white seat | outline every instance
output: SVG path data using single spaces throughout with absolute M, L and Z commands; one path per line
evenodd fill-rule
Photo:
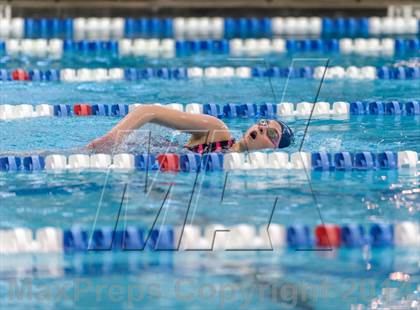
M 312 103 L 306 102 L 299 102 L 298 104 L 297 102 L 296 108 L 295 115 L 300 116 L 309 116 L 311 112 L 313 105 Z
M 404 167 L 415 168 L 418 162 L 418 156 L 417 152 L 413 151 L 400 151 L 402 152 L 398 152 L 398 167 Z
M 54 110 L 52 105 L 44 104 L 39 105 L 35 106 L 35 114 L 38 116 L 53 116 L 54 114 Z
M 18 118 L 26 118 L 33 117 L 34 115 L 34 113 L 33 106 L 28 104 L 23 104 L 15 106 L 15 117 Z
M 203 106 L 201 104 L 197 103 L 189 103 L 191 104 L 187 104 L 185 110 L 187 113 L 198 114 L 202 114 L 203 112 Z
M 250 152 L 249 155 L 249 168 L 252 169 L 264 169 L 268 167 L 268 158 L 267 153 L 261 152 Z
M 394 241 L 396 245 L 401 246 L 420 246 L 420 231 L 419 224 L 415 222 L 409 222 L 405 221 L 407 222 L 400 222 L 394 225 Z
M 36 230 L 36 241 L 38 245 L 38 252 L 63 252 L 63 233 L 61 229 L 50 227 L 47 227 Z
M 279 169 L 287 169 L 289 166 L 289 154 L 285 152 L 272 152 L 274 153 L 269 153 L 268 158 L 268 168 Z
M 66 169 L 67 167 L 67 160 L 65 156 L 63 155 L 53 154 L 55 155 L 50 155 L 46 156 L 45 161 L 45 169 L 48 170 L 59 170 Z
M 0 105 L 0 119 L 4 119 L 4 120 L 16 118 L 15 106 L 8 104 L 2 104 L 4 105 Z
M 88 169 L 90 166 L 90 160 L 89 155 L 81 154 L 73 154 L 68 157 L 68 169 Z
M 196 78 L 203 77 L 203 75 L 204 73 L 202 68 L 198 67 L 192 67 L 187 69 L 187 73 L 189 78 Z
M 307 170 L 311 168 L 311 154 L 307 152 L 295 152 L 290 155 L 290 160 L 291 168 L 294 169 L 305 169 Z
M 130 154 L 126 154 L 122 153 L 124 154 L 117 154 L 113 156 L 113 163 L 112 168 L 115 169 L 134 169 L 134 155 Z
M 284 102 L 280 102 L 282 103 L 277 104 L 277 114 L 281 116 L 293 116 L 294 114 L 294 107 L 293 103 Z
M 233 153 L 228 153 L 224 155 L 224 170 L 228 170 L 243 169 L 244 163 L 244 155 L 243 153 L 239 153 L 231 152 Z
M 235 76 L 241 78 L 250 78 L 252 75 L 251 69 L 250 67 L 240 66 L 242 67 L 237 67 L 235 70 Z
M 183 105 L 179 103 L 169 103 L 171 104 L 167 104 L 166 107 L 176 110 L 181 111 L 183 111 Z
M 348 102 L 344 102 L 340 101 L 339 102 L 335 102 L 333 103 L 332 114 L 335 115 L 345 115 L 349 114 L 350 109 L 349 108 L 350 104 Z
M 327 102 L 316 102 L 314 107 L 312 108 L 314 109 L 313 112 L 314 115 L 326 115 L 330 114 L 330 104 Z
M 270 223 L 270 224 L 267 229 L 267 226 L 261 226 L 259 230 L 259 236 L 262 240 L 262 242 L 261 246 L 263 249 L 272 247 L 273 250 L 275 250 L 285 246 L 287 244 L 286 229 L 284 226 L 277 224 Z
M 111 165 L 111 156 L 107 154 L 95 154 L 90 156 L 90 168 L 95 169 L 108 169 Z
M 247 224 L 240 224 L 229 228 L 229 231 L 226 242 L 226 249 L 231 250 L 254 249 L 254 240 L 257 236 L 256 229 L 255 227 Z

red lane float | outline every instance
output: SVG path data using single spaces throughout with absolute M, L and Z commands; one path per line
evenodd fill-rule
M 75 105 L 74 106 L 74 114 L 80 116 L 85 116 L 92 115 L 92 108 L 90 105 L 84 104 L 77 104 Z
M 332 225 L 328 224 L 329 225 L 321 225 L 317 226 L 315 230 L 316 240 L 316 245 L 320 247 L 339 247 L 341 244 L 341 231 L 340 227 L 336 225 Z
M 162 155 L 158 155 L 157 159 L 161 170 L 164 171 L 179 171 L 179 156 L 176 154 L 160 154 Z
M 11 75 L 13 80 L 25 81 L 29 80 L 29 75 L 25 70 L 21 69 L 17 69 L 13 71 Z

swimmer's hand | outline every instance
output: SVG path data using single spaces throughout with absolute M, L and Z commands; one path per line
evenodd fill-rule
M 86 149 L 92 152 L 101 153 L 108 153 L 116 147 L 116 143 L 112 135 L 108 134 L 94 140 L 87 145 Z

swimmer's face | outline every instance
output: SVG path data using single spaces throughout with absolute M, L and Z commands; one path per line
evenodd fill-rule
M 277 148 L 281 137 L 282 128 L 281 128 L 280 124 L 275 121 L 271 120 L 261 120 L 260 122 L 252 126 L 247 130 L 242 139 L 248 150 L 254 150 L 272 148 L 270 149 Z

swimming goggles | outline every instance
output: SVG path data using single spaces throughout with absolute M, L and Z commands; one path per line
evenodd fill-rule
M 265 119 L 261 119 L 258 123 L 259 126 L 265 127 L 267 128 L 266 132 L 269 139 L 273 144 L 274 146 L 278 146 L 281 136 L 278 130 L 272 127 L 269 127 L 269 121 Z

